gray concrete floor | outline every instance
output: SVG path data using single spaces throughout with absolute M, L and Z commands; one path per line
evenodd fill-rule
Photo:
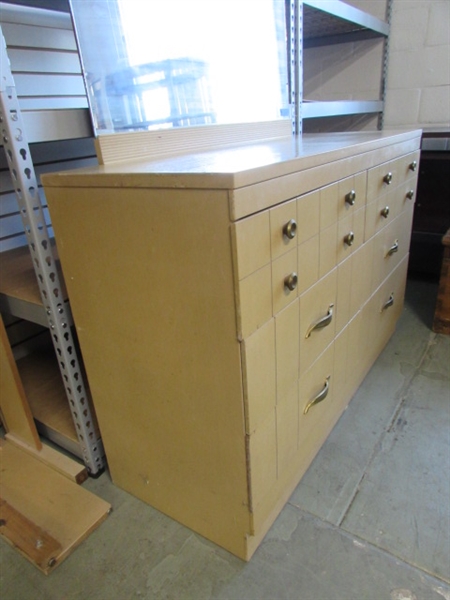
M 112 485 L 108 473 L 83 485 L 111 503 L 115 509 L 105 522 L 49 576 L 45 576 L 0 540 L 1 573 L 0 592 L 3 600 L 125 600 L 132 599 L 183 600 L 188 599 L 269 600 L 450 600 L 450 446 L 449 442 L 450 400 L 450 337 L 435 335 L 430 329 L 436 295 L 436 285 L 409 281 L 405 308 L 396 332 L 250 562 L 245 563 Z

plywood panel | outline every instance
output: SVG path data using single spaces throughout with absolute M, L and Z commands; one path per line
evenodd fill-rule
M 62 562 L 106 517 L 110 509 L 110 505 L 10 443 L 4 441 L 0 446 L 0 458 L 2 466 L 2 477 L 0 483 L 0 510 L 2 522 L 0 532 L 3 538 L 45 573 L 48 573 Z
M 1 316 L 0 317 L 0 350 L 1 394 L 0 409 L 4 419 L 6 430 L 10 432 L 34 448 L 39 449 L 42 447 L 26 397 L 13 355 L 8 340 Z

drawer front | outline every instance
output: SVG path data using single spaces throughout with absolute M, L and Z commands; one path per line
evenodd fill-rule
M 307 370 L 334 338 L 336 321 L 335 316 L 337 292 L 337 269 L 335 269 L 300 296 L 300 375 Z
M 371 342 L 370 346 L 371 358 L 373 359 L 379 354 L 394 331 L 396 323 L 400 315 L 403 308 L 405 287 L 408 262 L 408 254 L 403 259 L 378 289 L 367 304 L 365 312 L 365 322 L 370 324 L 370 329 L 368 333 Z
M 243 372 L 244 401 L 246 433 L 249 434 L 257 430 L 273 411 L 276 403 L 276 358 L 275 335 L 275 320 L 270 318 L 270 321 L 261 327 L 241 344 Z
M 367 177 L 367 202 L 369 203 L 373 201 L 378 197 L 388 192 L 390 188 L 395 187 L 405 182 L 410 179 L 417 177 L 420 152 L 417 151 L 369 169 Z
M 329 431 L 329 424 L 335 421 L 337 412 L 334 402 L 335 385 L 334 380 L 334 366 L 335 350 L 333 342 L 326 348 L 322 354 L 299 379 L 298 386 L 299 409 L 298 436 L 299 447 L 315 445 L 319 448 Z
M 403 259 L 409 252 L 413 213 L 413 207 L 412 205 L 395 219 L 382 231 L 374 238 L 373 273 L 373 278 L 374 286 L 378 287 Z

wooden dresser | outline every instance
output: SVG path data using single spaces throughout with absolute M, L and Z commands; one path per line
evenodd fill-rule
M 119 163 L 72 172 L 42 176 L 69 295 L 111 475 L 116 484 L 242 558 L 250 558 L 394 330 L 403 303 L 421 131 L 330 134 L 281 139 L 175 157 Z

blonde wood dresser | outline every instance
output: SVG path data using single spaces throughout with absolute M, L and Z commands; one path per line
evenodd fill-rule
M 281 139 L 174 157 L 117 163 L 73 172 L 43 175 L 43 179 L 70 300 L 112 478 L 116 484 L 245 560 L 250 558 L 394 330 L 403 302 L 421 131 L 330 134 Z

